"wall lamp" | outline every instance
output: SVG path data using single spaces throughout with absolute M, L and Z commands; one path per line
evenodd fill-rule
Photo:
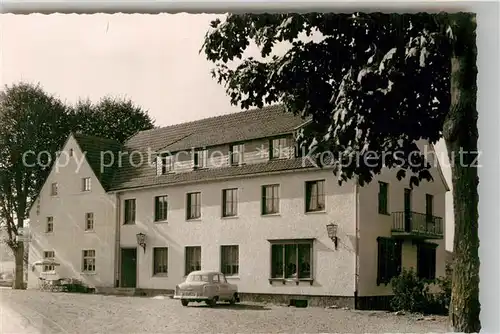
M 142 247 L 145 254 L 146 248 L 146 235 L 143 233 L 138 233 L 137 235 L 136 233 L 137 241 L 138 245 Z
M 334 242 L 335 248 L 336 250 L 338 246 L 338 244 L 337 229 L 338 225 L 332 223 L 327 225 L 326 225 L 328 237 Z

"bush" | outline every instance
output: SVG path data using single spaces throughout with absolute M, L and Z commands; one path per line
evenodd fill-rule
M 391 307 L 395 310 L 399 311 L 418 312 L 424 312 L 427 307 L 429 299 L 429 287 L 426 280 L 420 279 L 414 271 L 413 268 L 408 269 L 404 269 L 399 276 L 395 277 L 391 280 L 391 284 L 394 294 L 394 296 L 391 301 Z
M 435 280 L 436 285 L 438 285 L 441 291 L 435 295 L 434 306 L 436 308 L 434 312 L 438 313 L 436 312 L 447 314 L 449 309 L 449 307 L 451 300 L 451 289 L 452 285 L 451 268 L 447 263 L 446 270 L 446 274 L 444 277 L 440 277 Z
M 399 311 L 415 312 L 427 314 L 447 314 L 451 298 L 451 274 L 447 267 L 446 277 L 440 277 L 434 280 L 420 279 L 412 268 L 408 270 L 404 268 L 400 275 L 392 279 L 391 283 L 394 295 L 391 301 L 391 306 L 394 310 Z M 435 293 L 431 293 L 429 288 L 432 283 L 439 287 L 439 292 Z

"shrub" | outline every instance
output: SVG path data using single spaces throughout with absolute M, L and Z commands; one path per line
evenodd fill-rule
M 391 283 L 394 295 L 391 301 L 391 307 L 395 310 L 399 311 L 416 312 L 427 314 L 447 314 L 451 298 L 451 271 L 447 268 L 445 277 L 439 277 L 434 280 L 420 279 L 412 268 L 408 270 L 404 268 L 400 275 L 392 279 Z M 435 284 L 439 288 L 439 292 L 435 293 L 431 293 L 429 288 L 431 284 Z
M 452 285 L 451 268 L 447 263 L 446 270 L 446 276 L 437 278 L 435 282 L 440 288 L 440 292 L 435 295 L 435 299 L 434 301 L 436 309 L 436 312 L 447 314 L 449 309 L 449 307 L 451 300 L 451 289 Z
M 427 280 L 420 279 L 412 268 L 408 269 L 404 269 L 399 276 L 395 277 L 391 280 L 391 284 L 394 295 L 391 301 L 391 307 L 395 310 L 399 311 L 418 312 L 425 312 L 428 306 L 428 303 L 431 297 L 429 293 L 429 286 Z

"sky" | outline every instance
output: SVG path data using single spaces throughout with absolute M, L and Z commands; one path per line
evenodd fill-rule
M 106 95 L 129 98 L 149 112 L 159 127 L 238 111 L 237 107 L 231 105 L 223 87 L 211 77 L 210 70 L 213 66 L 199 51 L 210 22 L 220 14 L 174 14 L 143 15 L 107 14 L 79 15 L 75 14 L 27 15 L 0 14 L 0 83 L 2 87 L 21 81 L 38 83 L 48 92 L 68 103 L 73 103 L 83 97 L 96 101 Z M 446 249 L 452 250 L 453 214 L 451 192 L 448 192 L 446 200 Z M 451 173 L 444 143 L 439 141 L 435 147 L 446 179 L 451 189 Z M 257 48 L 252 46 L 245 55 L 257 56 Z M 280 51 L 286 50 L 284 45 Z

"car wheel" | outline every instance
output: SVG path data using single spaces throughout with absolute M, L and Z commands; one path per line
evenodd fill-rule
M 188 306 L 189 302 L 188 300 L 182 299 L 181 302 L 182 306 Z
M 212 307 L 216 305 L 216 297 L 214 297 L 211 299 L 206 300 L 206 304 L 210 307 Z
M 234 305 L 236 302 L 236 295 L 233 295 L 231 299 L 229 300 L 229 304 L 232 305 Z

